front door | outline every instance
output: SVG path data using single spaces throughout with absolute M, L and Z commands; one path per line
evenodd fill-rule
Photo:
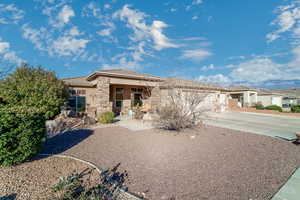
M 115 95 L 116 93 L 115 100 L 115 112 L 116 114 L 120 114 L 121 110 L 122 112 L 123 101 L 123 97 L 124 89 L 122 88 L 116 88 Z

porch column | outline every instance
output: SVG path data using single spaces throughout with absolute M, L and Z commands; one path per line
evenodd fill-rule
M 111 111 L 112 111 L 112 105 L 109 100 L 110 94 L 109 96 L 110 88 L 110 79 L 105 77 L 99 77 L 97 82 L 96 97 L 96 101 L 97 115 L 101 114 L 102 112 Z
M 250 107 L 250 101 L 251 103 L 250 98 L 250 92 L 249 91 L 245 91 L 243 95 L 243 98 L 244 102 L 243 103 L 243 107 Z

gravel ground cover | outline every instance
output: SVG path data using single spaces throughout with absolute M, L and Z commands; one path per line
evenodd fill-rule
M 227 129 L 208 126 L 200 129 L 190 130 L 180 133 L 154 130 L 132 131 L 122 127 L 117 127 L 96 129 L 95 132 L 69 148 L 65 148 L 69 137 L 73 139 L 74 133 L 49 140 L 44 151 L 47 152 L 68 154 L 91 161 L 101 167 L 105 168 L 120 164 L 120 170 L 127 170 L 129 178 L 126 182 L 130 192 L 144 192 L 149 199 L 166 199 L 173 197 L 180 200 L 191 199 L 213 199 L 247 200 L 251 199 L 260 200 L 270 199 L 300 164 L 300 146 L 295 145 L 269 137 L 246 133 Z
M 144 192 L 149 199 L 167 199 L 171 197 L 181 200 L 203 199 L 218 200 L 247 200 L 251 199 L 260 200 L 270 199 L 287 180 L 292 173 L 300 164 L 300 146 L 269 137 L 209 126 L 205 128 L 190 130 L 180 133 L 154 130 L 132 131 L 122 127 L 117 127 L 96 129 L 93 134 L 88 135 L 82 140 L 67 148 L 69 137 L 73 138 L 74 134 L 57 137 L 49 140 L 44 151 L 48 152 L 69 154 L 96 163 L 99 167 L 106 168 L 120 164 L 120 170 L 127 170 L 129 178 L 126 182 L 130 192 Z
M 0 199 L 6 197 L 16 197 L 15 199 L 25 200 L 46 199 L 51 199 L 53 192 L 51 188 L 54 184 L 58 183 L 58 178 L 61 176 L 65 176 L 70 175 L 74 172 L 78 173 L 90 167 L 89 166 L 78 161 L 73 160 L 68 158 L 63 158 L 49 157 L 47 158 L 39 158 L 35 160 L 19 165 L 11 167 L 0 167 Z M 96 184 L 99 176 L 96 170 L 93 170 L 91 174 L 85 177 L 86 180 L 90 180 L 91 185 Z

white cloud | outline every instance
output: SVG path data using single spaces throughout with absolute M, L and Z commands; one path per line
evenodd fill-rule
M 77 27 L 75 26 L 71 28 L 69 32 L 70 35 L 72 36 L 76 36 L 80 35 L 80 33 Z
M 288 74 L 287 72 L 286 74 L 286 68 L 283 64 L 274 63 L 271 59 L 267 58 L 254 58 L 254 59 L 243 62 L 238 65 L 236 65 L 236 68 L 230 73 L 230 77 L 235 81 L 240 82 L 246 82 L 250 83 L 267 81 L 268 80 L 285 79 L 290 78 Z
M 27 39 L 27 40 L 31 41 L 38 50 L 46 50 L 46 46 L 48 45 L 44 44 L 51 40 L 49 31 L 46 28 L 42 27 L 39 29 L 38 30 L 36 29 L 31 28 L 28 24 L 24 24 L 22 27 L 22 34 L 23 38 Z
M 170 8 L 170 12 L 176 12 L 178 10 L 175 8 Z
M 111 60 L 114 64 L 110 64 L 104 65 L 104 68 L 117 68 L 136 69 L 140 67 L 139 63 L 143 61 L 145 56 L 152 56 L 152 51 L 155 50 L 159 51 L 166 48 L 177 48 L 178 46 L 171 41 L 163 32 L 164 29 L 168 27 L 168 26 L 165 22 L 157 20 L 147 23 L 148 15 L 138 10 L 132 9 L 129 5 L 125 5 L 119 10 L 112 14 L 114 20 L 120 20 L 125 23 L 126 27 L 133 31 L 129 38 L 129 47 L 124 47 L 125 51 L 113 57 Z M 102 29 L 97 33 L 103 36 L 107 36 L 111 33 L 111 29 Z
M 195 6 L 199 5 L 203 3 L 203 0 L 192 0 L 191 4 L 186 6 L 185 9 L 188 11 L 189 10 L 194 6 Z
M 228 58 L 226 59 L 228 60 L 242 60 L 246 58 L 245 56 L 232 56 Z
M 92 16 L 97 18 L 101 18 L 102 17 L 101 13 L 101 9 L 98 7 L 97 6 L 95 2 L 91 2 L 88 4 L 83 8 L 82 15 L 86 17 L 90 17 Z
M 203 0 L 193 0 L 192 4 L 194 5 L 198 5 L 203 3 Z
M 215 74 L 217 75 L 202 76 L 202 75 L 197 78 L 196 80 L 200 81 L 201 82 L 218 83 L 216 84 L 228 85 L 232 84 L 232 82 L 229 77 L 222 75 L 224 74 Z
M 259 85 L 278 80 L 283 81 L 296 80 L 300 80 L 300 69 L 299 65 L 300 61 L 300 47 L 293 50 L 294 56 L 292 62 L 282 64 L 274 62 L 274 61 L 267 57 L 263 57 L 259 56 L 249 60 L 247 60 L 236 65 L 230 65 L 223 67 L 233 70 L 226 76 L 220 74 L 205 76 L 200 76 L 199 80 L 207 82 L 210 82 L 224 84 L 228 83 L 233 84 L 258 85 Z
M 165 48 L 177 48 L 178 46 L 178 45 L 171 43 L 169 38 L 166 37 L 162 32 L 163 32 L 163 28 L 167 27 L 168 25 L 161 21 L 153 21 L 153 23 L 150 29 L 151 34 L 154 42 L 154 48 L 157 50 L 161 50 Z
M 20 20 L 24 18 L 25 12 L 22 10 L 18 8 L 13 4 L 7 4 L 9 5 L 1 4 L 0 5 L 0 24 L 17 24 Z
M 215 68 L 214 64 L 209 64 L 211 65 L 208 65 L 201 67 L 201 70 L 204 71 L 214 70 L 216 67 Z
M 24 60 L 20 58 L 16 55 L 16 52 L 10 49 L 10 43 L 2 41 L 1 37 L 0 40 L 0 60 L 19 65 L 23 62 L 24 62 Z
M 42 27 L 38 30 L 31 28 L 28 24 L 22 25 L 23 34 L 23 38 L 27 39 L 33 43 L 38 50 L 46 51 L 50 56 L 72 56 L 77 58 L 84 54 L 88 42 L 91 42 L 87 39 L 77 38 L 81 35 L 77 27 L 73 27 L 70 29 L 63 32 L 58 38 L 53 38 L 53 35 L 46 28 Z
M 198 18 L 198 16 L 194 16 L 193 15 L 192 20 L 197 20 Z
M 146 14 L 137 10 L 131 9 L 129 5 L 124 5 L 123 8 L 114 13 L 113 17 L 115 18 L 119 18 L 127 23 L 126 26 L 131 29 L 133 30 L 133 34 L 130 38 L 131 40 L 136 42 L 139 41 L 146 41 L 150 39 L 153 41 L 153 45 L 154 49 L 159 50 L 161 50 L 165 48 L 174 48 L 179 47 L 175 44 L 171 43 L 170 39 L 164 34 L 163 33 L 163 29 L 167 27 L 168 27 L 168 25 L 162 21 L 156 20 L 152 22 L 152 25 L 148 25 L 147 26 L 145 18 L 148 16 Z
M 187 41 L 193 41 L 202 40 L 206 40 L 206 38 L 204 37 L 188 37 L 190 38 L 185 38 L 182 40 Z
M 56 27 L 61 27 L 69 23 L 70 19 L 75 16 L 75 13 L 71 6 L 65 5 L 60 11 L 57 16 L 55 21 L 51 24 Z
M 73 37 L 69 36 L 62 36 L 64 37 L 59 37 L 57 40 L 53 41 L 53 43 L 50 49 L 50 51 L 52 54 L 56 54 L 60 56 L 64 56 L 79 55 L 83 53 L 89 40 L 81 39 L 77 39 Z
M 106 9 L 110 9 L 111 7 L 111 5 L 109 4 L 105 4 L 104 7 Z
M 97 33 L 102 36 L 110 36 L 111 34 L 111 29 L 103 29 L 97 32 Z
M 204 49 L 195 49 L 193 50 L 184 50 L 182 53 L 181 57 L 182 59 L 186 59 L 196 61 L 200 61 L 204 60 L 210 56 L 214 55 L 210 52 Z
M 96 3 L 92 2 L 88 4 L 83 8 L 83 10 L 82 15 L 85 17 L 92 17 L 96 19 L 97 21 L 96 25 L 97 27 L 102 26 L 100 30 L 96 32 L 98 33 L 97 34 L 106 38 L 103 38 L 103 42 L 104 41 L 112 42 L 110 41 L 116 42 L 117 40 L 118 39 L 113 36 L 113 32 L 116 28 L 116 27 L 112 20 L 112 16 L 102 13 L 100 8 Z M 109 7 L 110 5 L 109 4 L 105 4 L 104 7 L 106 9 L 111 8 Z
M 279 6 L 277 10 L 277 15 L 276 19 L 270 24 L 277 27 L 277 29 L 271 33 L 267 33 L 266 37 L 269 43 L 281 37 L 282 34 L 287 32 L 292 33 L 295 37 L 300 37 L 300 33 L 298 25 L 299 25 L 300 21 L 300 1 L 293 1 L 291 4 L 283 6 Z

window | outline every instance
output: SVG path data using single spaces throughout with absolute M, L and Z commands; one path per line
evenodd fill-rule
M 123 93 L 124 89 L 122 88 L 116 88 L 116 93 Z
M 69 93 L 71 96 L 80 95 L 86 95 L 86 90 L 82 89 L 81 90 L 69 89 Z
M 71 95 L 75 95 L 76 94 L 76 90 L 72 89 L 69 89 L 69 94 Z
M 77 112 L 84 112 L 86 109 L 86 98 L 81 96 L 73 96 L 69 98 L 68 103 L 68 107 L 69 105 L 71 109 Z
M 77 95 L 85 95 L 86 94 L 86 90 L 77 90 Z
M 143 92 L 143 88 L 131 88 L 131 91 L 135 93 L 142 93 Z
M 115 104 L 116 108 L 121 109 L 122 107 L 123 99 L 123 95 L 124 89 L 122 88 L 116 88 L 116 97 Z

